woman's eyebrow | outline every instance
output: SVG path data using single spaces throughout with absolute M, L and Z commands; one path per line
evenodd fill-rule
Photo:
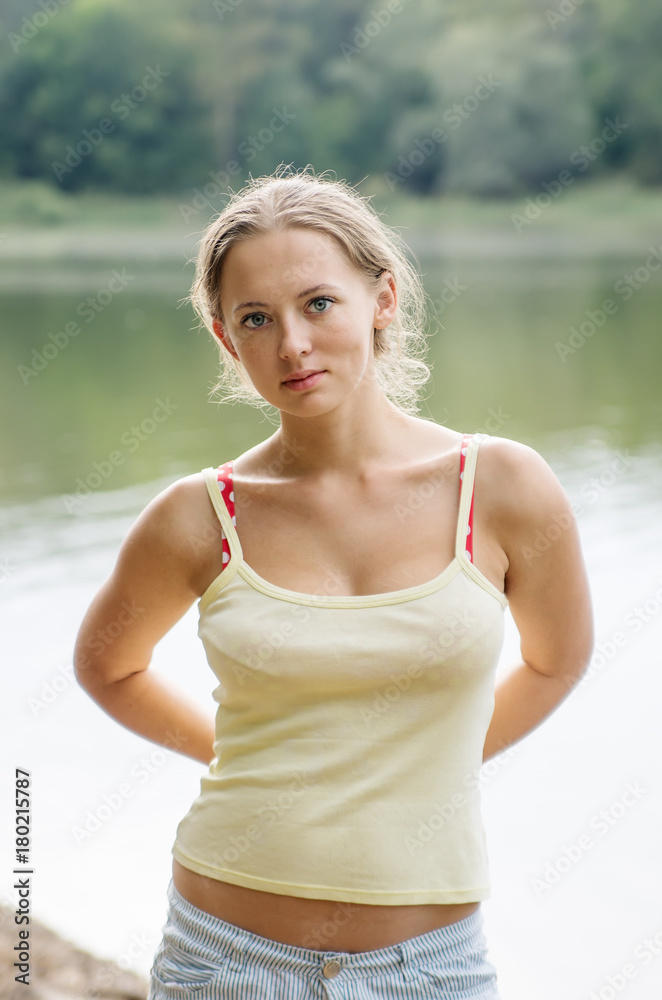
M 250 301 L 241 304 L 233 310 L 233 313 L 247 307 L 262 307 L 267 308 L 267 304 L 265 303 L 254 301 Z
M 296 298 L 301 298 L 323 289 L 337 291 L 342 291 L 336 286 L 324 284 L 320 284 L 303 291 Z M 257 307 L 268 308 L 268 304 L 263 302 L 253 301 L 249 301 L 241 304 L 234 309 L 233 313 L 248 307 Z
M 336 286 L 325 284 L 319 284 L 300 293 L 297 297 L 300 298 L 311 294 L 317 291 L 324 289 L 331 290 L 338 292 L 342 290 Z

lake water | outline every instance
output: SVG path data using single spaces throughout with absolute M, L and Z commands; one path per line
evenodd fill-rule
M 597 641 L 590 672 L 561 707 L 533 734 L 483 768 L 483 798 L 492 873 L 493 897 L 483 905 L 488 942 L 505 1000 L 613 1000 L 654 1000 L 662 986 L 661 742 L 662 660 L 662 339 L 659 335 L 662 283 L 644 248 L 626 257 L 440 256 L 420 259 L 441 326 L 431 338 L 432 379 L 423 413 L 457 430 L 482 430 L 525 442 L 544 455 L 575 504 L 594 599 Z M 112 567 L 120 542 L 136 516 L 153 496 L 176 478 L 240 454 L 276 428 L 252 408 L 220 406 L 207 398 L 216 372 L 216 353 L 207 334 L 194 329 L 191 311 L 178 303 L 186 294 L 191 273 L 176 261 L 138 262 L 128 251 L 103 259 L 65 263 L 5 260 L 0 285 L 2 324 L 0 499 L 0 581 L 4 692 L 0 712 L 6 750 L 1 795 L 9 804 L 14 766 L 33 772 L 33 912 L 75 943 L 146 974 L 161 936 L 175 827 L 197 793 L 203 766 L 142 740 L 107 716 L 73 680 L 71 662 L 75 634 L 89 602 Z M 215 683 L 196 635 L 197 610 L 193 608 L 156 648 L 153 666 L 212 713 Z M 15 904 L 10 863 L 14 855 L 11 826 L 2 822 L 2 896 Z M 517 632 L 508 612 L 502 670 L 518 656 Z

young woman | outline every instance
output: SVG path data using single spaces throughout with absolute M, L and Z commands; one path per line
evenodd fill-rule
M 430 372 L 423 362 L 423 290 L 398 237 L 348 184 L 282 168 L 235 193 L 203 237 L 191 301 L 220 345 L 226 399 L 245 399 L 280 412 L 276 433 L 243 454 L 176 482 L 148 505 L 123 542 L 116 567 L 83 619 L 76 650 L 77 679 L 109 714 L 150 741 L 172 746 L 172 732 L 181 734 L 180 750 L 206 765 L 199 795 L 177 829 L 167 923 L 151 972 L 150 1000 L 182 998 L 442 998 L 498 1000 L 495 969 L 486 958 L 480 902 L 489 896 L 489 876 L 479 798 L 480 765 L 534 729 L 567 695 L 588 665 L 594 639 L 589 589 L 573 511 L 554 473 L 535 450 L 509 439 L 460 432 L 416 416 L 416 397 Z M 148 668 L 153 647 L 197 599 L 200 613 L 199 634 L 218 682 L 216 724 Z M 103 651 L 90 656 L 86 638 L 118 617 L 126 600 L 145 610 Z M 507 605 L 520 633 L 522 660 L 494 687 Z

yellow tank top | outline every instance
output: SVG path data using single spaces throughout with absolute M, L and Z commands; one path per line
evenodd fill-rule
M 200 793 L 178 827 L 172 854 L 183 866 L 202 875 L 251 888 L 285 895 L 384 905 L 470 902 L 486 899 L 490 895 L 488 861 L 480 805 L 480 772 L 484 742 L 494 708 L 494 676 L 502 646 L 507 598 L 475 568 L 467 549 L 476 462 L 482 435 L 465 436 L 454 559 L 436 579 L 408 589 L 366 596 L 308 595 L 283 589 L 264 580 L 245 563 L 233 517 L 223 501 L 215 469 L 203 470 L 208 490 L 229 545 L 229 561 L 199 601 L 199 634 L 218 684 L 212 695 L 217 704 L 214 757 L 201 782 Z

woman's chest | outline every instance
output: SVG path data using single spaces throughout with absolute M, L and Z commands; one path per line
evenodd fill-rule
M 234 482 L 236 529 L 245 562 L 259 576 L 278 587 L 302 593 L 336 596 L 360 596 L 385 593 L 423 585 L 441 574 L 454 559 L 459 501 L 459 484 L 440 474 L 422 481 L 387 483 L 362 489 L 330 488 L 313 496 L 310 491 L 264 488 L 259 491 Z

